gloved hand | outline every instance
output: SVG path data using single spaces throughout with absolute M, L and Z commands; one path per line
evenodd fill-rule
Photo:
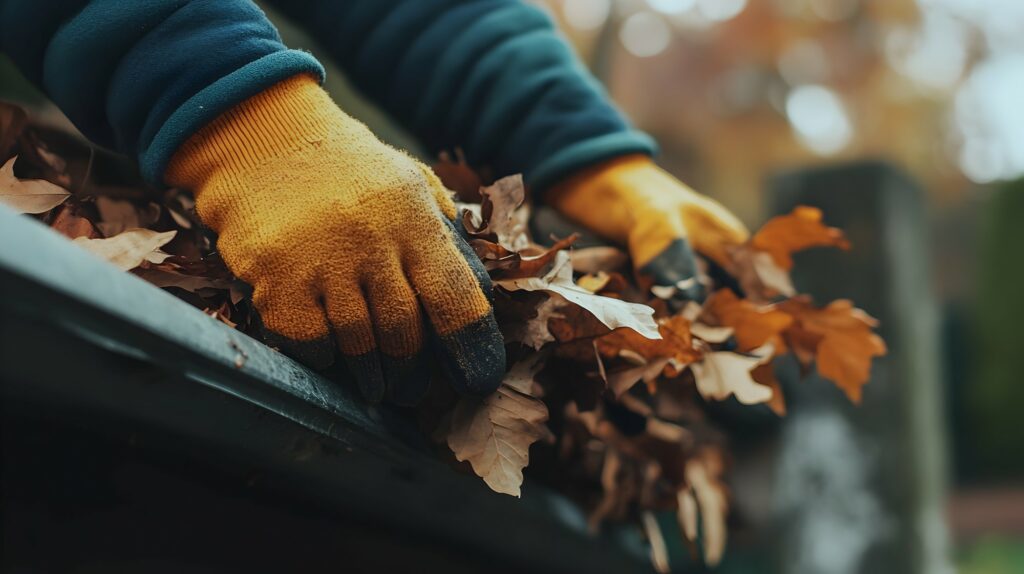
M 703 287 L 695 279 L 697 271 L 694 249 L 727 268 L 729 246 L 741 244 L 749 238 L 749 231 L 737 218 L 717 202 L 699 194 L 660 168 L 646 155 L 630 155 L 605 162 L 568 178 L 548 191 L 544 199 L 564 215 L 596 233 L 627 247 L 637 271 L 653 280 L 654 286 L 675 287 L 674 299 L 678 304 L 688 300 L 702 301 L 705 295 Z
M 489 303 L 490 282 L 484 269 L 454 228 L 455 206 L 441 183 L 426 166 L 378 140 L 366 126 L 342 112 L 311 76 L 300 75 L 282 82 L 232 108 L 190 138 L 174 156 L 165 175 L 166 183 L 195 190 L 197 212 L 204 223 L 219 233 L 218 249 L 231 271 L 254 287 L 253 301 L 266 329 L 276 335 L 274 345 L 317 368 L 331 364 L 337 347 L 368 400 L 414 404 L 424 395 L 429 377 L 428 339 L 456 391 L 483 395 L 496 389 L 504 373 L 506 352 Z

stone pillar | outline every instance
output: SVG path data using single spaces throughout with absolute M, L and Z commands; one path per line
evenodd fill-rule
M 889 345 L 889 355 L 875 362 L 872 380 L 865 388 L 863 404 L 855 408 L 833 385 L 814 376 L 800 383 L 795 366 L 784 374 L 790 416 L 783 420 L 773 496 L 776 507 L 779 571 L 789 574 L 919 573 L 936 574 L 951 573 L 944 510 L 946 470 L 937 312 L 931 289 L 925 198 L 914 182 L 890 164 L 867 162 L 784 173 L 770 180 L 768 201 L 777 215 L 802 204 L 822 208 L 827 223 L 844 229 L 854 245 L 852 251 L 814 250 L 798 256 L 795 279 L 798 290 L 812 294 L 819 303 L 847 297 L 881 321 L 880 332 Z

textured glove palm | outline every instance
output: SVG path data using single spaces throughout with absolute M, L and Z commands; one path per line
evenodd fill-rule
M 587 170 L 563 182 L 548 192 L 546 200 L 564 215 L 598 234 L 627 246 L 638 272 L 651 278 L 655 285 L 676 288 L 676 301 L 701 300 L 704 295 L 702 286 L 693 280 L 697 272 L 693 248 L 724 266 L 728 263 L 727 247 L 745 242 L 750 233 L 737 218 L 717 202 L 696 192 L 660 168 L 648 156 L 633 155 L 615 159 Z
M 282 349 L 315 366 L 327 366 L 338 348 L 367 399 L 412 404 L 424 394 L 429 375 L 427 346 L 431 340 L 442 366 L 458 392 L 485 393 L 496 389 L 504 372 L 504 348 L 488 299 L 490 285 L 486 273 L 452 226 L 456 208 L 438 179 L 424 165 L 379 141 L 364 125 L 343 113 L 311 77 L 297 75 L 240 104 L 195 134 L 174 156 L 165 178 L 170 184 L 195 189 L 197 212 L 205 224 L 219 233 L 218 249 L 231 270 L 254 287 L 253 301 L 267 330 L 274 334 Z

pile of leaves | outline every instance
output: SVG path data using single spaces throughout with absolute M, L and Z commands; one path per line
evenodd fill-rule
M 821 211 L 805 206 L 767 222 L 745 245 L 735 247 L 719 281 L 700 276 L 711 293 L 705 303 L 675 304 L 672 288 L 654 288 L 632 273 L 627 255 L 613 247 L 572 248 L 576 235 L 541 245 L 529 233 L 530 210 L 521 178 L 513 175 L 486 186 L 464 163 L 445 158 L 435 169 L 449 187 L 459 192 L 462 221 L 472 246 L 495 283 L 495 311 L 507 344 L 510 368 L 499 390 L 486 398 L 460 397 L 438 391 L 447 385 L 432 385 L 432 394 L 418 414 L 420 421 L 453 460 L 467 467 L 496 492 L 519 496 L 525 469 L 534 453 L 538 478 L 565 492 L 588 510 L 593 529 L 608 520 L 631 520 L 641 525 L 650 541 L 656 567 L 667 568 L 665 543 L 653 513 L 673 510 L 691 547 L 710 565 L 719 562 L 725 548 L 728 507 L 726 429 L 716 428 L 708 416 L 709 404 L 733 398 L 743 405 L 765 405 L 781 417 L 786 413 L 785 398 L 773 366 L 782 357 L 792 354 L 807 373 L 813 370 L 834 383 L 856 404 L 869 378 L 872 358 L 886 353 L 884 342 L 873 332 L 877 322 L 846 299 L 819 305 L 796 291 L 790 279 L 794 252 L 813 247 L 850 248 L 841 231 L 823 224 Z M 65 133 L 32 124 L 20 108 L 0 104 L 0 203 L 36 218 L 90 252 L 195 305 L 214 318 L 255 336 L 247 286 L 235 279 L 215 253 L 215 239 L 196 219 L 191 198 L 186 192 L 147 190 L 124 160 L 97 151 Z

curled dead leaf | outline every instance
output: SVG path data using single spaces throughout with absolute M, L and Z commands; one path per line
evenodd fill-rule
M 821 376 L 832 381 L 855 403 L 860 403 L 863 386 L 869 381 L 872 358 L 886 355 L 887 349 L 885 343 L 873 330 L 879 323 L 864 311 L 853 306 L 851 301 L 843 299 L 834 301 L 822 308 L 815 307 L 809 297 L 803 296 L 779 303 L 779 309 L 794 317 L 794 323 L 785 333 L 786 340 L 798 358 L 807 366 L 813 358 Z
M 68 191 L 54 184 L 44 180 L 19 180 L 14 174 L 13 170 L 17 155 L 8 160 L 0 169 L 0 202 L 20 213 L 35 214 L 44 213 L 63 203 L 71 195 Z
M 656 321 L 660 338 L 652 339 L 629 330 L 619 329 L 597 339 L 597 347 L 602 356 L 608 358 L 618 357 L 634 353 L 640 357 L 644 364 L 658 358 L 672 359 L 680 365 L 686 365 L 700 358 L 702 353 L 694 348 L 689 323 L 684 317 L 678 315 L 668 318 L 663 318 Z
M 798 206 L 789 214 L 775 217 L 766 222 L 750 240 L 750 244 L 754 249 L 770 254 L 775 263 L 785 270 L 791 270 L 793 265 L 792 253 L 809 248 L 829 246 L 847 250 L 851 246 L 842 231 L 837 228 L 829 227 L 822 223 L 822 213 L 820 209 L 807 206 Z
M 82 237 L 86 237 L 92 239 L 102 237 L 90 220 L 75 213 L 75 211 L 70 204 L 64 204 L 59 207 L 54 218 L 50 224 L 51 229 L 71 239 Z
M 495 393 L 483 398 L 466 396 L 460 399 L 452 414 L 450 430 L 447 437 L 447 444 L 459 461 L 468 461 L 477 475 L 494 491 L 519 497 L 523 480 L 522 470 L 529 464 L 529 446 L 551 434 L 545 424 L 548 418 L 548 409 L 542 401 L 522 393 L 504 383 Z
M 727 489 L 721 479 L 724 467 L 720 452 L 707 448 L 700 455 L 687 460 L 685 468 L 686 482 L 692 492 L 692 501 L 696 503 L 699 513 L 703 536 L 702 545 L 705 563 L 711 567 L 719 564 L 724 553 L 727 540 L 726 520 L 728 511 Z M 696 534 L 696 529 L 692 515 L 694 509 L 690 500 L 680 500 L 680 519 L 684 533 Z M 695 537 L 687 536 L 692 541 L 696 541 Z
M 530 291 L 545 291 L 555 294 L 570 303 L 586 309 L 610 329 L 624 327 L 633 330 L 647 338 L 659 339 L 658 327 L 653 318 L 654 310 L 647 306 L 596 295 L 574 284 L 572 280 L 572 272 L 567 252 L 558 251 L 552 269 L 543 277 L 536 277 L 495 281 L 495 284 L 509 291 L 525 290 Z
M 138 267 L 145 261 L 160 263 L 170 255 L 160 251 L 160 247 L 171 241 L 176 235 L 177 231 L 158 232 L 146 229 L 130 229 L 111 238 L 99 239 L 90 239 L 86 237 L 75 238 L 73 242 L 92 254 L 105 260 L 126 271 Z
M 705 399 L 724 400 L 734 394 L 740 403 L 749 405 L 767 402 L 773 397 L 771 388 L 757 383 L 751 376 L 751 371 L 757 366 L 771 359 L 772 349 L 769 344 L 748 354 L 742 354 L 725 351 L 707 352 L 701 360 L 690 365 L 699 392 Z
M 793 296 L 797 294 L 788 271 L 776 263 L 769 253 L 757 250 L 748 245 L 742 245 L 731 250 L 731 265 L 729 271 L 737 280 L 744 294 L 753 301 L 762 302 L 769 302 L 780 296 Z
M 447 189 L 454 191 L 461 201 L 480 202 L 480 190 L 484 183 L 478 173 L 469 166 L 464 154 L 461 149 L 455 149 L 455 159 L 446 150 L 439 155 L 439 161 L 432 166 L 433 171 L 439 178 Z
M 710 324 L 729 327 L 733 329 L 739 352 L 749 352 L 767 343 L 772 343 L 777 351 L 782 349 L 780 334 L 793 323 L 793 317 L 773 306 L 759 305 L 747 300 L 740 299 L 732 290 L 725 288 L 713 293 L 704 304 L 701 318 Z
M 596 274 L 604 272 L 610 272 L 622 268 L 628 260 L 627 254 L 620 249 L 614 247 L 600 246 L 575 249 L 571 255 L 573 271 L 586 274 Z

